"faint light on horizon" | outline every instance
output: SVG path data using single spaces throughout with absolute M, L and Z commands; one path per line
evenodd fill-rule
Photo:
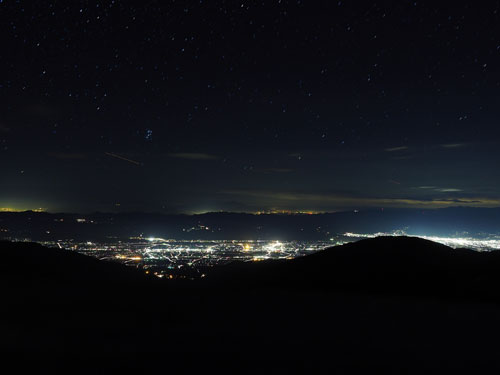
M 46 212 L 46 209 L 44 208 L 37 208 L 21 209 L 9 207 L 0 207 L 0 212 L 24 212 L 28 211 L 39 212 Z

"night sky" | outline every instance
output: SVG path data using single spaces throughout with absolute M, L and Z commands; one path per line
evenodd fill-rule
M 44 1 L 0 0 L 0 169 L 0 210 L 42 208 L 49 211 L 89 212 L 93 211 L 191 213 L 222 210 L 250 212 L 276 210 L 323 211 L 395 207 L 500 206 L 500 1 L 439 2 L 435 1 L 206 1 Z

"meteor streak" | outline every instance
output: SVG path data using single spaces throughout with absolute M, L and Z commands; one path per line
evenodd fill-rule
M 119 159 L 141 166 L 142 164 L 142 163 L 129 159 L 119 155 L 113 153 L 105 152 L 106 155 Z

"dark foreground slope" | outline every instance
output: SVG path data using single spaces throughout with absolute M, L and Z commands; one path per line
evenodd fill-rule
M 101 283 L 111 285 L 119 283 L 142 283 L 152 279 L 135 269 L 124 267 L 116 263 L 102 262 L 94 258 L 82 255 L 75 252 L 44 247 L 35 243 L 13 243 L 0 241 L 0 256 L 3 260 L 0 264 L 0 277 L 3 283 L 13 283 L 13 287 L 20 287 L 34 283 L 39 285 L 44 284 L 58 286 L 64 285 L 93 284 Z
M 236 265 L 225 268 L 198 283 L 168 284 L 147 278 L 139 271 L 97 261 L 64 251 L 50 250 L 34 245 L 0 243 L 3 307 L 1 325 L 1 349 L 13 359 L 25 358 L 16 365 L 30 364 L 37 367 L 37 373 L 52 373 L 58 370 L 75 373 L 144 372 L 179 373 L 221 372 L 230 373 L 440 373 L 494 373 L 500 371 L 500 301 L 496 294 L 500 264 L 498 255 L 452 249 L 423 240 L 407 238 L 380 238 L 342 246 L 292 261 Z
M 430 241 L 414 237 L 405 237 L 380 237 L 347 244 L 327 249 L 311 255 L 287 261 L 264 262 L 256 264 L 242 263 L 220 269 L 210 280 L 217 286 L 226 285 L 245 288 L 279 286 L 281 288 L 306 289 L 404 296 L 415 296 L 479 300 L 500 302 L 500 252 L 479 252 L 466 249 L 455 249 Z

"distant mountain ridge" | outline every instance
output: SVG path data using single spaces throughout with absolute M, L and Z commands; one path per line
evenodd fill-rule
M 327 240 L 333 236 L 347 232 L 366 233 L 387 232 L 403 230 L 410 235 L 444 236 L 463 235 L 499 234 L 500 208 L 478 208 L 458 207 L 441 209 L 402 209 L 366 210 L 308 215 L 304 214 L 289 215 L 273 214 L 258 215 L 241 213 L 209 213 L 197 215 L 171 215 L 148 213 L 105 213 L 81 214 L 25 212 L 0 212 L 0 238 L 9 239 L 28 238 L 37 241 L 67 239 L 86 241 L 105 241 L 111 238 L 127 238 L 133 236 L 156 237 L 180 239 L 215 239 L 238 240 L 249 239 L 292 240 Z

